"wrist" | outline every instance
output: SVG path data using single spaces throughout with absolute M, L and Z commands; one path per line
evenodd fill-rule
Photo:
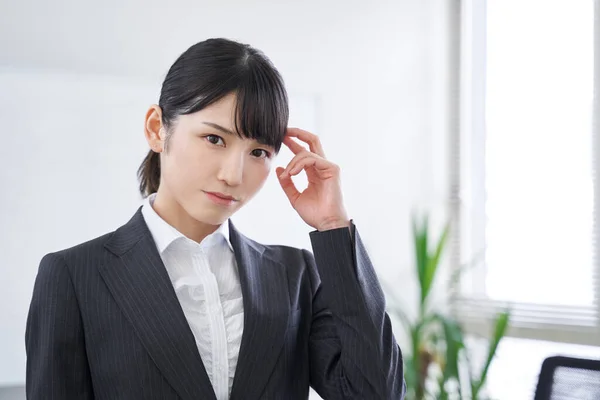
M 328 220 L 316 227 L 318 231 L 322 232 L 335 229 L 346 228 L 350 228 L 351 224 L 350 220 L 348 219 L 334 219 L 332 220 Z

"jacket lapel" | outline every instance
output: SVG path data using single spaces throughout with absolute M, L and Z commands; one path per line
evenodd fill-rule
M 198 351 L 195 340 L 180 305 L 167 272 L 158 252 L 151 234 L 146 225 L 140 208 L 128 223 L 116 231 L 106 245 L 107 249 L 118 257 L 111 262 L 100 268 L 100 272 L 114 298 L 134 328 L 150 356 L 167 380 L 181 397 L 188 400 L 203 399 L 216 399 L 213 389 Z
M 259 399 L 271 375 L 284 343 L 290 309 L 290 300 L 287 273 L 284 265 L 269 258 L 264 255 L 264 246 L 250 240 L 237 232 L 234 226 L 230 222 L 230 240 L 232 244 L 238 266 L 243 296 L 244 314 L 244 327 L 233 385 L 230 400 L 252 400 Z

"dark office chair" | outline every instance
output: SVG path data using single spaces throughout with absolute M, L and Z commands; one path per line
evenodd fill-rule
M 535 394 L 535 400 L 600 400 L 600 360 L 596 360 L 582 359 L 558 356 L 548 358 L 543 362 Z

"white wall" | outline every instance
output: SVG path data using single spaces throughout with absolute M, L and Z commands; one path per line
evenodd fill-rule
M 328 156 L 342 167 L 347 207 L 356 221 L 381 278 L 395 282 L 405 302 L 413 304 L 412 255 L 408 233 L 410 210 L 416 206 L 440 212 L 445 196 L 445 117 L 444 0 L 300 1 L 138 1 L 132 0 L 95 2 L 30 0 L 0 4 L 0 124 L 2 131 L 0 186 L 0 245 L 3 256 L 0 265 L 0 385 L 24 382 L 24 325 L 33 282 L 41 255 L 110 231 L 127 220 L 139 203 L 134 172 L 145 150 L 141 125 L 146 105 L 156 102 L 161 80 L 173 59 L 190 45 L 208 37 L 223 36 L 247 42 L 263 50 L 282 72 L 292 98 L 292 122 L 318 131 Z M 243 232 L 260 240 L 308 247 L 307 228 L 291 210 L 272 180 L 261 195 L 234 219 Z M 255 210 L 272 211 L 278 218 L 262 215 Z M 281 154 L 281 164 L 289 160 L 289 154 Z

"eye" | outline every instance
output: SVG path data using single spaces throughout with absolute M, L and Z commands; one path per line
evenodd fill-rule
M 271 157 L 271 153 L 263 149 L 256 149 L 251 152 L 252 156 L 256 157 L 257 158 L 269 158 Z
M 224 142 L 222 138 L 216 135 L 211 135 L 213 134 L 205 136 L 206 140 L 207 140 L 212 144 L 220 146 L 224 146 L 225 143 Z

